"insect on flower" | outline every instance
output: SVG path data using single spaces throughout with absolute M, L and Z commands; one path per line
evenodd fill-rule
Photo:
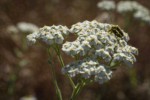
M 122 38 L 124 35 L 122 31 L 118 25 L 116 25 L 112 26 L 113 27 L 109 30 L 112 34 L 113 33 L 118 37 Z

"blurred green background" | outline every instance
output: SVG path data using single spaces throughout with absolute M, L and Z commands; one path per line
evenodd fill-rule
M 65 25 L 69 27 L 77 22 L 81 22 L 86 20 L 90 20 L 90 21 L 95 19 L 99 21 L 104 22 L 101 17 L 104 12 L 97 7 L 97 3 L 101 0 L 0 0 L 0 100 L 21 100 L 22 97 L 27 96 L 35 96 L 37 100 L 56 100 L 55 90 L 51 78 L 50 67 L 47 62 L 48 58 L 46 50 L 43 45 L 39 45 L 27 47 L 27 43 L 23 44 L 22 40 L 27 34 L 21 32 L 15 33 L 10 32 L 6 29 L 10 26 L 16 26 L 20 22 L 26 22 L 35 24 L 39 27 L 43 27 L 45 25 L 60 25 L 58 24 Z M 115 19 L 109 23 L 117 24 L 123 28 L 129 35 L 131 39 L 129 43 L 139 49 L 139 54 L 137 57 L 137 61 L 134 66 L 130 71 L 122 67 L 116 70 L 112 79 L 108 82 L 106 84 L 100 85 L 96 83 L 84 89 L 80 95 L 79 94 L 78 100 L 150 100 L 150 30 L 150 22 L 149 24 L 141 22 L 135 19 L 133 19 L 128 23 L 126 28 L 125 25 L 124 17 L 115 13 L 113 15 Z M 72 90 L 67 80 L 61 73 L 58 62 L 57 67 L 57 77 L 62 93 L 64 100 L 68 100 Z M 135 0 L 137 1 L 149 9 L 150 9 L 150 0 Z M 70 61 L 70 58 L 64 55 L 64 59 L 66 64 Z M 117 3 L 120 0 L 116 0 Z

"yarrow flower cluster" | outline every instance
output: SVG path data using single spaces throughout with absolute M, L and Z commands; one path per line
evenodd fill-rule
M 7 31 L 10 33 L 19 33 L 17 32 L 29 33 L 27 34 L 37 31 L 39 29 L 38 26 L 37 26 L 34 24 L 26 22 L 20 22 L 18 23 L 16 24 L 18 25 L 11 25 L 7 27 Z
M 35 25 L 31 23 L 24 22 L 20 22 L 17 24 L 17 28 L 22 32 L 27 33 L 31 33 L 38 30 L 38 27 Z
M 106 1 L 102 1 L 97 4 L 98 8 L 100 8 L 104 10 L 114 10 L 116 6 L 114 1 L 104 0 Z
M 136 18 L 141 19 L 143 21 L 150 23 L 150 11 L 146 8 L 137 2 L 135 1 L 120 1 L 117 6 L 117 10 L 119 13 L 132 12 L 133 12 L 133 16 Z
M 20 98 L 19 100 L 37 100 L 37 98 L 33 95 L 28 95 L 30 96 L 25 96 Z
M 146 8 L 143 6 L 139 6 L 138 5 L 137 10 L 134 14 L 134 17 L 138 19 L 142 19 L 140 20 L 150 23 L 150 11 Z
M 146 8 L 137 2 L 135 1 L 121 1 L 117 3 L 119 4 L 115 4 L 115 2 L 110 0 L 105 0 L 98 3 L 98 8 L 105 10 L 116 10 L 117 12 L 122 14 L 130 12 L 133 13 L 133 17 L 141 20 L 145 22 L 146 22 L 150 23 L 150 11 Z
M 69 29 L 65 26 L 60 26 L 62 25 L 57 26 L 53 25 L 54 26 L 45 26 L 42 28 L 41 28 L 37 31 L 33 32 L 33 33 L 28 35 L 27 37 L 27 41 L 28 40 L 30 44 L 32 44 L 36 43 L 37 40 L 40 40 L 48 45 L 58 44 L 62 44 L 64 39 L 64 35 L 65 36 L 69 34 Z
M 28 41 L 32 44 L 36 43 L 37 39 L 49 45 L 55 45 L 62 44 L 62 51 L 63 51 L 68 55 L 72 56 L 76 59 L 75 61 L 68 64 L 64 67 L 62 69 L 63 74 L 67 74 L 71 77 L 75 77 L 75 76 L 79 75 L 86 79 L 91 79 L 102 84 L 103 83 L 110 79 L 112 75 L 112 67 L 116 66 L 119 64 L 125 64 L 129 66 L 131 66 L 136 60 L 135 55 L 139 54 L 138 53 L 138 50 L 136 48 L 129 45 L 126 43 L 130 40 L 128 34 L 123 31 L 119 26 L 110 24 L 102 23 L 100 23 L 96 21 L 83 21 L 85 22 L 80 22 L 75 24 L 69 29 L 65 26 L 58 25 L 58 26 L 52 25 L 54 26 L 45 26 L 37 31 L 27 36 Z M 71 42 L 67 41 L 63 44 L 63 42 L 65 38 L 68 34 L 75 34 L 75 36 L 77 36 L 76 40 L 75 40 Z
M 77 62 L 72 62 L 69 64 L 64 68 L 62 70 L 63 73 L 67 73 L 72 77 L 74 77 L 78 74 L 82 75 L 84 78 L 89 78 L 93 75 L 95 79 L 95 81 L 99 81 L 97 82 L 102 83 L 110 79 L 112 75 L 112 71 L 110 70 L 105 66 L 99 63 L 96 59 L 92 58 L 84 58 L 86 59 L 75 61 Z
M 110 79 L 112 74 L 111 68 L 111 64 L 113 63 L 117 63 L 121 64 L 122 63 L 126 64 L 130 66 L 136 61 L 136 59 L 134 55 L 138 55 L 138 50 L 135 48 L 127 44 L 129 38 L 128 34 L 121 30 L 118 26 L 109 24 L 99 23 L 96 21 L 83 21 L 85 22 L 75 24 L 71 26 L 70 32 L 77 35 L 77 39 L 75 41 L 71 42 L 67 42 L 63 44 L 62 50 L 67 54 L 73 57 L 78 58 L 83 58 L 81 59 L 76 59 L 78 60 L 67 65 L 62 69 L 63 73 L 66 73 L 73 77 L 79 74 L 85 78 L 90 78 L 93 76 L 95 80 L 99 82 L 100 83 L 102 83 Z
M 117 10 L 119 13 L 130 12 L 134 12 L 135 11 L 137 6 L 139 6 L 139 4 L 137 2 L 133 1 L 120 1 L 117 5 Z

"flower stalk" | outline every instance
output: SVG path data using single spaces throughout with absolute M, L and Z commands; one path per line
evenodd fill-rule
M 54 65 L 52 61 L 52 57 L 49 50 L 48 48 L 49 58 L 48 63 L 52 66 L 50 66 L 53 80 L 54 86 L 55 84 L 56 93 L 58 100 L 63 100 L 62 97 L 60 89 L 57 82 L 55 70 Z
M 60 50 L 58 45 L 57 45 L 53 47 L 57 55 L 59 60 L 62 67 L 65 67 L 65 65 L 61 55 Z M 67 78 L 68 78 L 73 89 L 75 88 L 75 85 L 73 81 L 70 76 L 66 74 Z

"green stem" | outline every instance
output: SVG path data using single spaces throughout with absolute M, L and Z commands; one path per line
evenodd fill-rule
M 22 45 L 23 51 L 27 50 L 27 46 L 26 35 L 28 33 L 22 33 Z
M 17 77 L 16 79 L 16 74 L 14 72 L 10 77 L 10 79 L 8 83 L 8 94 L 10 98 L 13 98 L 13 96 L 15 92 L 15 85 L 16 81 Z
M 85 86 L 87 85 L 88 81 L 85 79 L 81 79 L 81 82 L 78 83 L 76 87 L 73 91 L 71 98 L 71 100 L 75 100 Z
M 80 83 L 78 83 L 76 87 L 73 91 L 71 97 L 71 99 L 69 100 L 75 100 L 77 96 L 79 93 L 79 92 L 81 89 L 82 84 Z
M 56 78 L 56 75 L 54 67 L 52 63 L 51 57 L 52 59 L 52 57 L 49 51 L 48 49 L 49 57 L 50 57 L 48 63 L 53 66 L 49 67 L 51 68 L 52 77 L 54 81 L 53 82 L 55 86 L 56 90 L 56 95 L 57 93 L 58 100 L 62 100 L 62 97 L 61 92 L 58 85 Z
M 61 55 L 60 50 L 58 46 L 56 46 L 56 49 L 54 46 L 54 50 L 55 50 L 59 60 L 62 67 L 65 67 L 65 65 Z M 73 89 L 75 88 L 75 85 L 73 81 L 69 75 L 66 75 L 70 82 Z
M 129 73 L 129 77 L 131 85 L 133 88 L 136 88 L 138 84 L 136 71 L 135 69 L 130 69 Z

